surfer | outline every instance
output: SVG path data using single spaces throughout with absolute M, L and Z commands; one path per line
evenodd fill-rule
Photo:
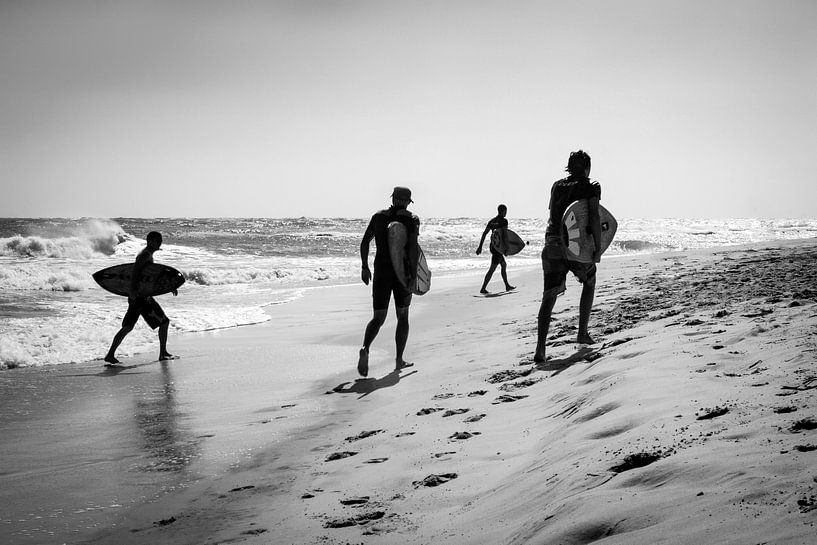
M 596 265 L 600 260 L 601 229 L 598 209 L 601 192 L 600 184 L 590 181 L 591 159 L 586 152 L 579 150 L 570 154 L 566 170 L 569 176 L 555 182 L 551 189 L 549 221 L 545 233 L 545 245 L 542 252 L 542 262 L 544 277 L 544 292 L 538 316 L 538 337 L 534 361 L 543 363 L 546 359 L 546 341 L 552 313 L 557 297 L 566 291 L 565 281 L 568 271 L 572 272 L 582 284 L 577 342 L 583 344 L 593 344 L 594 341 L 588 332 L 588 323 L 593 302 L 596 280 Z M 593 263 L 583 263 L 567 260 L 563 238 L 563 215 L 569 205 L 579 199 L 588 199 L 590 229 L 594 244 Z
M 152 330 L 158 329 L 158 336 L 160 344 L 159 361 L 174 359 L 177 357 L 168 352 L 166 347 L 168 331 L 170 322 L 163 310 L 153 297 L 139 296 L 139 280 L 143 268 L 153 262 L 153 253 L 160 249 L 162 242 L 162 236 L 159 232 L 153 231 L 146 236 L 146 246 L 136 257 L 131 277 L 130 295 L 128 299 L 128 309 L 122 321 L 121 329 L 115 334 L 110 348 L 103 360 L 108 364 L 117 364 L 121 363 L 115 356 L 115 351 L 124 339 L 132 330 L 141 315 Z M 177 290 L 172 291 L 174 297 L 178 294 Z
M 386 318 L 390 299 L 393 293 L 397 319 L 395 338 L 396 348 L 396 366 L 397 370 L 414 365 L 402 359 L 409 332 L 409 308 L 413 294 L 398 281 L 392 266 L 388 243 L 388 227 L 391 222 L 398 221 L 404 225 L 407 233 L 406 252 L 411 276 L 406 285 L 414 284 L 419 256 L 417 241 L 420 223 L 419 218 L 407 210 L 408 205 L 413 202 L 410 189 L 398 186 L 394 188 L 391 198 L 393 203 L 389 208 L 378 212 L 373 215 L 363 236 L 360 246 L 360 255 L 362 262 L 361 280 L 367 285 L 372 281 L 373 316 L 366 326 L 363 344 L 359 352 L 358 371 L 365 378 L 368 373 L 368 360 L 370 347 Z M 376 251 L 374 262 L 374 275 L 367 264 L 371 239 L 375 239 Z
M 500 247 L 506 243 L 506 230 L 508 227 L 508 222 L 506 218 L 507 212 L 507 208 L 505 204 L 499 204 L 497 208 L 498 212 L 497 216 L 489 220 L 482 235 L 476 254 L 480 256 L 487 233 L 492 232 L 492 240 L 493 238 L 493 233 L 498 230 L 498 235 L 500 238 Z M 489 269 L 486 273 L 480 293 L 483 294 L 488 294 L 487 287 L 497 266 L 501 266 L 501 275 L 507 292 L 516 288 L 510 285 L 507 278 L 507 266 L 506 261 L 501 251 L 490 243 L 489 248 L 491 255 L 491 263 Z

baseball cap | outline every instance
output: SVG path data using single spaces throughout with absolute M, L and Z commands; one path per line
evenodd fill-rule
M 411 191 L 408 187 L 396 186 L 393 190 L 391 197 L 400 199 L 407 200 L 412 203 L 415 202 L 411 198 Z

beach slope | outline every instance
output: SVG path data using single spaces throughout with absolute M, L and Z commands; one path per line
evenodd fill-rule
M 477 297 L 478 277 L 435 280 L 433 292 L 414 301 L 408 357 L 416 366 L 397 372 L 393 370 L 393 316 L 389 318 L 374 346 L 369 379 L 356 378 L 354 353 L 369 313 L 367 291 L 362 285 L 308 294 L 297 308 L 273 308 L 273 321 L 295 319 L 299 336 L 349 352 L 348 371 L 316 384 L 311 394 L 326 403 L 326 413 L 285 441 L 223 474 L 129 511 L 118 526 L 101 532 L 92 543 L 464 543 L 621 544 L 692 543 L 813 543 L 817 518 L 817 240 L 713 250 L 607 259 L 601 264 L 591 330 L 597 341 L 593 346 L 575 345 L 580 286 L 572 281 L 556 305 L 546 364 L 532 362 L 541 285 L 540 271 L 510 272 L 519 289 L 496 297 Z

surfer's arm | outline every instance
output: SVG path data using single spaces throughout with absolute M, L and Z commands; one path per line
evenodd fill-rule
M 596 263 L 600 262 L 601 234 L 601 229 L 599 211 L 599 197 L 592 197 L 588 199 L 588 217 L 590 225 L 591 233 L 593 237 L 595 246 L 593 254 L 593 261 Z
M 371 240 L 374 238 L 374 231 L 370 224 L 364 233 L 360 246 L 360 255 L 362 264 L 361 271 L 361 279 L 367 286 L 371 278 L 371 272 L 368 265 L 368 258 Z
M 477 255 L 481 254 L 483 245 L 486 237 L 488 233 L 491 229 L 491 226 L 490 221 L 486 226 L 484 231 L 483 232 L 477 249 L 476 252 Z
M 417 276 L 418 263 L 419 259 L 418 242 L 418 229 L 413 232 L 409 233 L 406 246 L 406 255 L 409 262 L 409 267 L 410 275 L 408 279 L 408 285 L 411 286 Z

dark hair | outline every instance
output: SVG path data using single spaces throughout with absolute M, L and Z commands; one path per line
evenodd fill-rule
M 583 175 L 587 169 L 591 167 L 591 159 L 589 155 L 581 149 L 570 153 L 568 164 L 565 170 L 573 175 Z
M 497 208 L 498 212 L 500 212 L 503 210 L 507 211 L 507 206 L 504 204 L 499 204 Z
M 152 231 L 147 234 L 146 239 L 147 242 L 151 242 L 151 240 L 155 240 L 159 243 L 163 242 L 162 241 L 162 236 L 159 232 L 155 231 Z

